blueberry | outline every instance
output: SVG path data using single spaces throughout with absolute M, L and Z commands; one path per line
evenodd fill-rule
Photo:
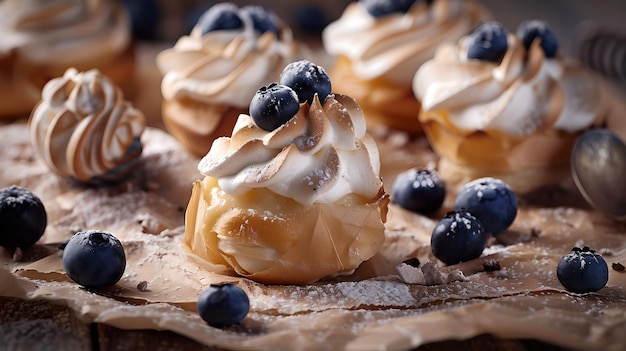
M 256 31 L 262 34 L 266 32 L 272 32 L 278 34 L 279 29 L 278 26 L 278 18 L 274 12 L 261 6 L 250 5 L 242 7 L 241 11 L 242 15 L 248 15 L 252 20 L 253 25 Z
M 267 131 L 273 131 L 291 119 L 296 114 L 299 109 L 298 97 L 291 87 L 274 83 L 271 83 L 270 85 L 260 88 L 252 99 L 250 105 L 250 114 L 256 125 L 260 128 Z
M 243 22 L 240 17 L 238 12 L 239 10 L 237 6 L 231 3 L 219 3 L 209 8 L 199 19 L 197 24 L 201 30 L 201 35 L 204 35 L 211 31 L 224 30 L 231 30 L 243 28 Z
M 159 23 L 162 17 L 161 11 L 156 0 L 122 0 L 122 2 L 129 15 L 131 22 L 131 27 L 133 35 L 137 38 L 143 40 L 150 40 L 156 38 Z
M 323 68 L 307 60 L 302 60 L 288 64 L 281 73 L 280 78 L 280 84 L 286 85 L 292 88 L 297 94 L 300 103 L 307 101 L 311 104 L 316 93 L 322 103 L 330 93 L 332 89 L 330 79 L 328 75 Z
M 557 277 L 561 284 L 570 292 L 582 294 L 597 291 L 603 288 L 608 283 L 608 265 L 602 256 L 587 247 L 581 249 L 575 246 L 570 253 L 562 258 L 557 267 Z
M 432 233 L 431 240 L 431 249 L 433 253 L 438 259 L 447 264 L 454 264 L 471 260 L 479 257 L 482 253 L 486 246 L 488 235 L 480 221 L 469 212 L 465 210 L 458 210 L 456 211 L 448 212 L 445 216 L 435 227 Z
M 368 12 L 374 17 L 381 17 L 393 13 L 406 13 L 410 8 L 417 0 L 360 0 L 359 2 L 363 5 Z
M 504 56 L 508 48 L 507 35 L 507 31 L 500 23 L 493 21 L 482 24 L 473 30 L 468 36 L 467 49 L 468 49 L 467 56 L 470 59 L 487 60 L 485 61 L 499 62 Z
M 465 208 L 481 221 L 487 232 L 491 234 L 496 235 L 506 230 L 512 223 L 516 217 L 518 208 L 517 199 L 515 195 L 507 184 L 498 179 L 488 177 L 477 179 L 468 183 L 459 191 L 455 200 L 455 209 Z
M 539 20 L 532 20 L 521 23 L 517 30 L 517 36 L 523 40 L 524 46 L 528 49 L 536 37 L 541 39 L 540 45 L 544 52 L 546 57 L 551 58 L 555 57 L 558 50 L 559 45 L 557 37 L 553 30 L 548 26 L 546 22 Z
M 401 207 L 414 212 L 425 214 L 431 213 L 437 210 L 442 206 L 446 193 L 445 185 L 436 171 L 430 170 L 413 168 L 399 174 L 392 186 L 392 200 Z
M 248 296 L 242 289 L 235 285 L 229 283 L 220 285 L 211 285 L 199 295 L 197 306 L 197 310 L 202 319 L 211 326 L 218 328 L 223 328 L 241 323 L 249 312 L 250 305 Z
M 301 4 L 296 8 L 295 15 L 295 21 L 300 29 L 305 33 L 315 35 L 320 35 L 323 30 L 330 22 L 328 16 L 323 7 L 318 4 Z
M 0 189 L 0 245 L 9 249 L 22 248 L 30 247 L 42 237 L 47 225 L 47 214 L 44 206 L 40 199 L 30 191 L 19 186 L 14 185 L 6 188 Z
M 118 282 L 124 273 L 126 264 L 126 259 L 122 244 L 118 239 L 108 232 L 92 230 L 75 233 L 68 242 L 63 252 L 63 266 L 68 276 L 77 283 L 87 288 L 96 289 L 111 286 Z

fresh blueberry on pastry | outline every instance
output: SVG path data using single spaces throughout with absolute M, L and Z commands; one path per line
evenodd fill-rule
M 243 23 L 238 12 L 239 10 L 237 6 L 231 3 L 221 3 L 212 6 L 209 10 L 202 15 L 198 21 L 198 26 L 201 30 L 202 35 L 213 31 L 222 30 L 239 29 L 243 27 Z
M 528 50 L 534 40 L 539 39 L 540 41 L 540 45 L 547 58 L 552 58 L 556 56 L 559 46 L 557 35 L 555 33 L 546 22 L 539 20 L 532 20 L 530 21 L 525 21 L 518 27 L 516 35 L 523 40 L 524 46 Z
M 286 85 L 292 88 L 297 93 L 300 104 L 306 101 L 312 105 L 314 95 L 317 94 L 322 104 L 326 98 L 332 91 L 332 87 L 330 79 L 324 68 L 313 63 L 307 60 L 300 60 L 302 61 L 293 62 L 287 65 L 283 70 L 280 76 L 280 84 Z
M 272 131 L 285 123 L 293 117 L 299 108 L 298 97 L 294 91 L 289 87 L 281 84 L 271 83 L 270 85 L 260 88 L 253 98 L 250 104 L 250 114 L 256 124 L 262 129 L 268 131 Z
M 410 8 L 417 0 L 360 0 L 360 2 L 372 16 L 377 17 L 381 17 L 395 12 L 406 13 Z
M 261 6 L 249 5 L 241 8 L 242 15 L 249 15 L 252 21 L 254 29 L 260 33 L 271 32 L 278 34 L 279 30 L 277 17 L 275 13 L 268 9 Z
M 482 24 L 476 28 L 469 34 L 467 44 L 467 55 L 468 59 L 475 59 L 488 61 L 499 62 L 504 56 L 508 48 L 507 36 L 508 32 L 500 23 L 493 21 Z

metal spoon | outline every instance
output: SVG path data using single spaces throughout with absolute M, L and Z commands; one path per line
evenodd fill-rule
M 626 221 L 626 144 L 616 135 L 605 129 L 594 129 L 587 132 L 577 139 L 572 150 L 571 161 L 571 171 L 576 184 L 580 192 L 591 206 L 612 218 L 622 221 Z

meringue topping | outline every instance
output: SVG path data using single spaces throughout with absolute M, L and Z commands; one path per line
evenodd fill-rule
M 212 31 L 203 35 L 198 25 L 194 27 L 189 35 L 181 37 L 173 47 L 165 50 L 157 56 L 157 66 L 164 75 L 161 88 L 163 97 L 167 100 L 187 98 L 212 104 L 225 104 L 244 108 L 248 106 L 258 87 L 263 86 L 277 79 L 283 67 L 300 55 L 298 45 L 294 42 L 291 30 L 284 22 L 278 20 L 278 35 L 272 32 L 266 32 L 259 35 L 248 16 L 241 15 L 244 27 L 239 30 L 224 30 Z
M 446 110 L 449 127 L 466 134 L 479 130 L 496 134 L 500 133 L 520 137 L 540 130 L 555 129 L 574 133 L 601 121 L 607 114 L 607 104 L 603 103 L 597 80 L 591 73 L 566 61 L 560 54 L 553 58 L 547 58 L 541 49 L 539 40 L 535 40 L 527 51 L 520 39 L 509 33 L 508 38 L 509 48 L 501 62 L 495 62 L 467 59 L 467 37 L 461 39 L 455 44 L 445 44 L 437 50 L 435 57 L 420 68 L 414 78 L 413 87 L 416 96 L 421 100 L 424 110 Z
M 412 76 L 422 64 L 433 57 L 436 48 L 440 43 L 461 38 L 481 20 L 487 17 L 486 10 L 471 1 L 447 0 L 438 0 L 429 5 L 425 2 L 418 2 L 405 13 L 393 13 L 380 18 L 373 18 L 358 1 L 350 4 L 339 19 L 328 26 L 323 32 L 324 47 L 329 54 L 345 56 L 350 60 L 355 74 L 364 79 L 371 79 L 383 77 L 399 85 L 411 85 Z
M 199 163 L 198 168 L 202 174 L 218 179 L 220 187 L 227 193 L 236 196 L 255 188 L 267 188 L 276 193 L 306 205 L 314 203 L 332 203 L 349 194 L 355 194 L 368 199 L 374 199 L 383 185 L 379 175 L 380 165 L 378 150 L 374 141 L 366 131 L 365 119 L 360 108 L 354 99 L 340 94 L 329 95 L 322 105 L 316 95 L 312 105 L 304 102 L 294 117 L 276 130 L 268 132 L 256 126 L 252 118 L 244 114 L 240 115 L 231 137 L 218 138 L 213 144 L 209 152 Z
M 96 69 L 81 73 L 72 68 L 67 70 L 63 77 L 56 78 L 48 82 L 43 90 L 41 102 L 33 110 L 29 122 L 31 141 L 36 152 L 54 172 L 67 177 L 72 177 L 80 181 L 87 182 L 94 180 L 116 180 L 131 170 L 133 163 L 141 154 L 140 136 L 146 125 L 144 115 L 129 102 L 124 100 L 122 91 Z

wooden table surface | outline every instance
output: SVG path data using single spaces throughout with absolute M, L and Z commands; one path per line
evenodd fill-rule
M 0 350 L 92 350 L 97 351 L 130 350 L 170 351 L 181 350 L 216 351 L 220 349 L 199 344 L 192 340 L 168 331 L 142 330 L 123 330 L 102 324 L 86 323 L 78 319 L 73 311 L 66 307 L 42 301 L 26 301 L 18 299 L 0 297 Z M 532 340 L 514 340 L 498 339 L 488 335 L 481 335 L 468 340 L 439 342 L 423 345 L 415 350 L 422 351 L 456 351 L 465 350 L 488 351 L 568 351 L 568 349 Z

